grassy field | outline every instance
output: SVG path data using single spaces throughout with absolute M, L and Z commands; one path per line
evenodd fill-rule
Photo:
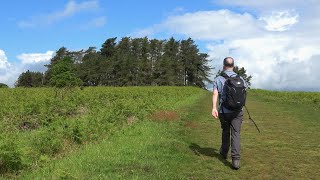
M 242 129 L 242 152 L 241 167 L 238 171 L 231 169 L 231 158 L 225 160 L 220 157 L 218 151 L 220 145 L 221 133 L 219 120 L 214 120 L 211 115 L 211 93 L 206 91 L 194 88 L 177 88 L 173 91 L 170 86 L 166 89 L 154 88 L 149 94 L 148 98 L 153 97 L 153 93 L 161 91 L 157 101 L 165 105 L 159 106 L 154 105 L 152 109 L 144 114 L 136 121 L 131 119 L 126 116 L 122 116 L 122 121 L 129 122 L 117 127 L 112 133 L 108 133 L 97 140 L 93 141 L 89 139 L 76 147 L 72 146 L 64 153 L 58 153 L 53 156 L 39 156 L 38 164 L 20 170 L 18 176 L 11 173 L 2 175 L 7 178 L 11 177 L 25 179 L 52 178 L 57 179 L 61 178 L 70 179 L 158 179 L 315 179 L 319 177 L 320 144 L 317 138 L 320 134 L 319 118 L 320 102 L 320 93 L 301 93 L 274 92 L 259 90 L 250 90 L 247 105 L 253 118 L 262 132 L 259 134 L 252 123 L 245 114 Z M 163 99 L 159 98 L 164 96 L 171 97 Z M 140 89 L 141 95 L 145 93 Z M 143 107 L 137 111 L 142 111 Z
M 55 159 L 63 157 L 90 143 L 97 143 L 133 123 L 145 120 L 152 112 L 173 109 L 181 103 L 184 103 L 197 97 L 203 90 L 195 88 L 169 87 L 141 87 L 119 88 L 97 87 L 95 88 L 75 89 L 71 91 L 58 91 L 49 88 L 31 89 L 16 88 L 14 89 L 0 89 L 0 98 L 3 100 L 0 106 L 0 174 L 4 177 L 10 177 L 22 171 L 32 170 Z

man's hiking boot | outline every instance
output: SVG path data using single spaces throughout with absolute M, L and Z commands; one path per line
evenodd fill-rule
M 221 156 L 225 159 L 229 158 L 228 157 L 228 153 L 222 153 L 221 149 L 219 152 Z
M 240 160 L 236 159 L 233 159 L 232 161 L 232 165 L 235 170 L 238 170 L 240 167 Z

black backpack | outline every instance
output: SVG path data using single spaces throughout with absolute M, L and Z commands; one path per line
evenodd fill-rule
M 244 105 L 245 107 L 246 97 L 246 88 L 244 80 L 238 75 L 237 76 L 229 77 L 227 74 L 223 73 L 222 74 L 222 78 L 223 76 L 226 80 L 223 90 L 226 96 L 226 98 L 221 105 L 228 109 L 234 111 L 241 111 L 243 107 Z

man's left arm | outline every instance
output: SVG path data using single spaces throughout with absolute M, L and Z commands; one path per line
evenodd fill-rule
M 218 79 L 216 78 L 213 83 L 213 89 L 212 104 L 212 116 L 217 119 L 218 117 L 217 103 L 219 95 L 218 87 L 219 89 L 218 83 Z
M 218 91 L 219 90 L 215 89 L 213 91 L 213 97 L 212 101 L 213 103 L 212 112 L 212 116 L 217 119 L 218 117 L 218 113 L 217 108 L 216 104 L 217 106 L 218 95 Z

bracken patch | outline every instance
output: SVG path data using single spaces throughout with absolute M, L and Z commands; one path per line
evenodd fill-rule
M 191 121 L 186 121 L 184 125 L 186 128 L 195 129 L 199 126 L 195 123 Z
M 156 121 L 176 121 L 180 119 L 180 115 L 175 111 L 170 111 L 166 110 L 168 111 L 158 111 L 154 112 L 151 116 L 151 120 L 152 119 Z
M 35 122 L 30 122 L 26 121 L 19 124 L 19 129 L 25 131 L 29 131 L 27 130 L 31 131 L 29 130 L 34 130 L 38 128 L 38 124 Z
M 131 125 L 137 121 L 137 118 L 134 116 L 129 116 L 127 119 L 127 124 Z

